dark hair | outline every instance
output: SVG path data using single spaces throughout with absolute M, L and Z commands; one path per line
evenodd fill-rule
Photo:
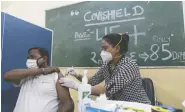
M 47 57 L 47 64 L 49 64 L 49 53 L 47 49 L 39 47 L 32 47 L 34 48 L 30 48 L 28 51 L 28 54 L 31 50 L 36 49 L 37 49 L 42 57 L 45 56 Z
M 126 34 L 122 34 L 112 33 L 110 34 L 109 34 L 103 37 L 103 40 L 105 40 L 114 47 L 118 44 L 119 43 L 120 48 L 120 54 L 121 54 L 125 55 L 128 51 L 128 45 L 129 39 L 129 35 L 125 33 Z M 120 43 L 119 42 L 121 40 L 122 37 L 122 41 Z

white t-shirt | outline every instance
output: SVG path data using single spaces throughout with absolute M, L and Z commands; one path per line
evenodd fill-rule
M 21 88 L 17 102 L 13 112 L 57 112 L 59 105 L 59 101 L 56 88 L 56 83 L 58 78 L 58 74 L 56 73 L 52 73 L 52 74 L 36 76 L 37 77 L 28 77 L 22 80 L 19 86 L 21 86 Z

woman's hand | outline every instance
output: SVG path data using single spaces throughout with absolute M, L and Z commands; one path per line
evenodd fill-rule
M 80 77 L 79 76 L 79 74 L 75 71 L 73 67 L 69 68 L 68 68 L 65 75 L 68 75 L 69 74 L 75 77 L 76 78 Z
M 74 79 L 66 78 L 61 78 L 60 77 L 59 82 L 61 85 L 62 86 L 63 86 L 76 90 L 78 90 L 78 88 L 80 84 L 79 82 L 72 80 Z

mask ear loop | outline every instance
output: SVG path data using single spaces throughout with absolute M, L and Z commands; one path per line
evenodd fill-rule
M 116 44 L 116 46 L 109 52 L 113 52 L 111 51 L 115 48 L 121 43 L 122 39 L 122 33 L 119 33 L 119 34 L 121 37 L 120 41 Z M 121 57 L 123 56 L 121 55 L 119 56 L 114 57 L 114 58 Z
M 122 39 L 122 33 L 118 33 L 121 35 L 121 39 L 120 40 L 116 45 L 110 52 L 113 52 L 111 51 L 115 48 L 121 43 Z
M 124 39 L 125 42 L 125 38 L 123 37 L 122 36 L 126 34 L 127 35 L 129 35 L 129 33 L 127 32 L 123 33 L 118 33 L 120 34 L 122 39 Z M 126 52 L 122 54 L 122 56 L 126 54 Z
M 121 37 L 120 41 L 119 41 L 115 47 L 116 47 L 121 43 L 122 39 L 122 33 L 120 33 Z

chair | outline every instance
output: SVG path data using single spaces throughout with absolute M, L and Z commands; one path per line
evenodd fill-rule
M 149 78 L 142 78 L 142 83 L 145 90 L 150 101 L 151 101 L 151 105 L 155 105 L 155 94 L 154 90 L 153 81 Z

